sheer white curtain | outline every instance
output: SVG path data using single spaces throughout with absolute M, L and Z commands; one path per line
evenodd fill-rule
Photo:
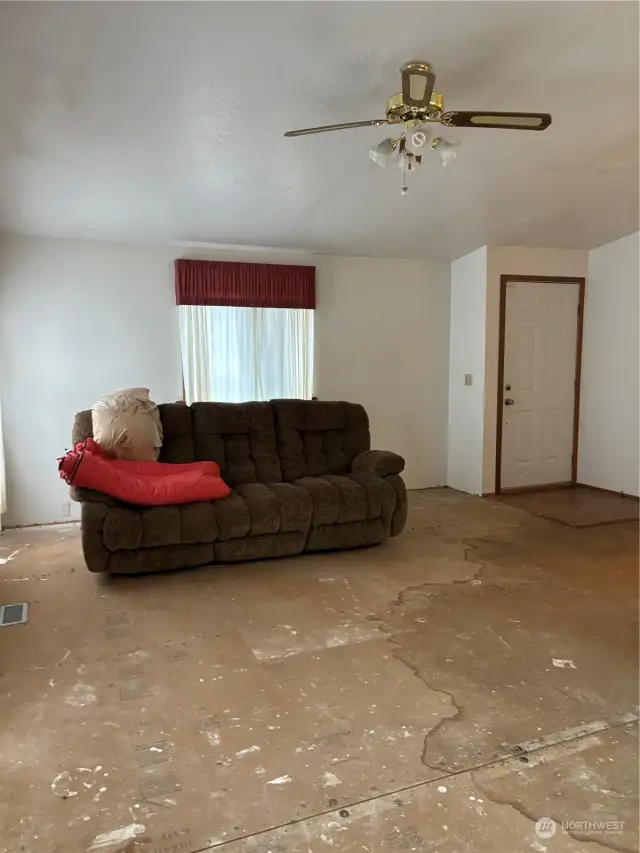
M 5 464 L 3 448 L 2 429 L 2 415 L 1 400 L 0 403 L 0 532 L 2 529 L 2 515 L 6 510 L 6 483 Z
M 313 310 L 303 309 L 183 306 L 179 310 L 185 399 L 188 404 L 198 401 L 238 402 L 284 398 L 311 398 L 313 391 Z

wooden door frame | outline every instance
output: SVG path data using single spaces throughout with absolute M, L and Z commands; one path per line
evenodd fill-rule
M 580 401 L 585 289 L 587 280 L 583 277 L 514 275 L 502 274 L 500 279 L 499 333 L 498 354 L 497 420 L 496 435 L 495 494 L 501 494 L 506 492 L 523 491 L 545 488 L 545 485 L 530 487 L 502 489 L 501 483 L 502 467 L 502 447 L 504 392 L 504 366 L 505 344 L 506 302 L 507 284 L 511 282 L 570 283 L 579 284 L 579 297 L 577 317 L 576 353 L 575 368 L 574 397 L 573 441 L 571 481 L 567 484 L 547 484 L 546 488 L 555 485 L 576 485 L 577 479 Z

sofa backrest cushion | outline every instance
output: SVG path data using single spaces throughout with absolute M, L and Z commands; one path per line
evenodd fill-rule
M 192 419 L 190 408 L 183 404 L 160 404 L 158 407 L 163 435 L 163 442 L 158 461 L 166 462 L 182 463 L 195 461 L 193 436 Z M 88 438 L 93 438 L 92 410 L 79 411 L 75 416 L 72 431 L 72 445 L 83 442 Z
M 330 474 L 344 474 L 348 472 L 355 456 L 370 449 L 370 437 L 368 416 L 363 407 L 357 404 L 342 402 L 287 400 L 274 400 L 272 404 L 274 413 L 279 456 L 283 479 L 289 482 L 303 477 Z
M 184 403 L 168 403 L 159 405 L 160 420 L 163 428 L 163 442 L 160 453 L 159 461 L 169 463 L 188 463 L 196 461 L 191 408 Z
M 273 412 L 270 402 L 251 402 L 240 404 L 210 403 L 195 403 L 191 406 L 179 403 L 160 404 L 158 408 L 163 430 L 163 443 L 159 458 L 160 462 L 181 463 L 212 460 L 219 463 L 223 480 L 231 486 L 252 482 L 282 482 L 282 474 L 278 456 Z M 74 421 L 72 439 L 74 445 L 93 435 L 91 411 L 84 411 L 77 414 Z
M 177 463 L 212 460 L 220 464 L 222 477 L 231 487 L 252 482 L 265 483 L 291 481 L 307 476 L 347 473 L 355 456 L 370 449 L 369 417 L 363 407 L 354 403 L 298 400 L 277 400 L 270 402 L 254 402 L 238 404 L 216 403 L 195 403 L 190 406 L 178 403 L 160 404 L 159 409 L 164 438 L 159 461 Z M 91 411 L 76 414 L 73 430 L 73 445 L 92 436 Z
M 88 438 L 93 437 L 92 410 L 84 410 L 76 414 L 74 420 L 72 430 L 72 447 L 79 443 L 83 442 Z
M 238 404 L 202 402 L 193 404 L 190 408 L 192 416 L 195 461 L 214 460 L 220 465 L 222 479 L 231 486 L 254 482 L 268 483 L 282 482 L 282 474 L 277 449 L 273 410 L 268 402 L 251 402 Z

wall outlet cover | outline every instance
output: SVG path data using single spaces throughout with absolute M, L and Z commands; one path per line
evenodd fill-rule
M 465 373 L 465 386 L 472 386 L 473 384 L 473 375 L 469 373 Z
M 63 502 L 61 506 L 61 515 L 66 517 L 70 516 L 71 512 L 70 511 L 70 502 Z

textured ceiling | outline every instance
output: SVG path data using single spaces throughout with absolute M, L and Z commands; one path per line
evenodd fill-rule
M 454 258 L 486 243 L 576 248 L 593 247 L 638 229 L 638 3 L 610 2 L 99 3 L 0 3 L 0 227 L 8 231 L 70 237 L 226 243 L 307 249 L 330 254 Z M 442 135 L 462 143 L 457 159 L 445 170 L 433 154 L 412 181 L 407 197 L 400 196 L 401 173 L 374 166 L 367 149 L 386 135 L 385 128 L 368 128 L 295 139 L 282 138 L 286 129 L 383 116 L 386 98 L 399 89 L 399 65 L 414 57 L 433 64 L 447 108 L 547 111 L 553 114 L 552 128 L 542 133 L 477 129 L 446 130 Z

